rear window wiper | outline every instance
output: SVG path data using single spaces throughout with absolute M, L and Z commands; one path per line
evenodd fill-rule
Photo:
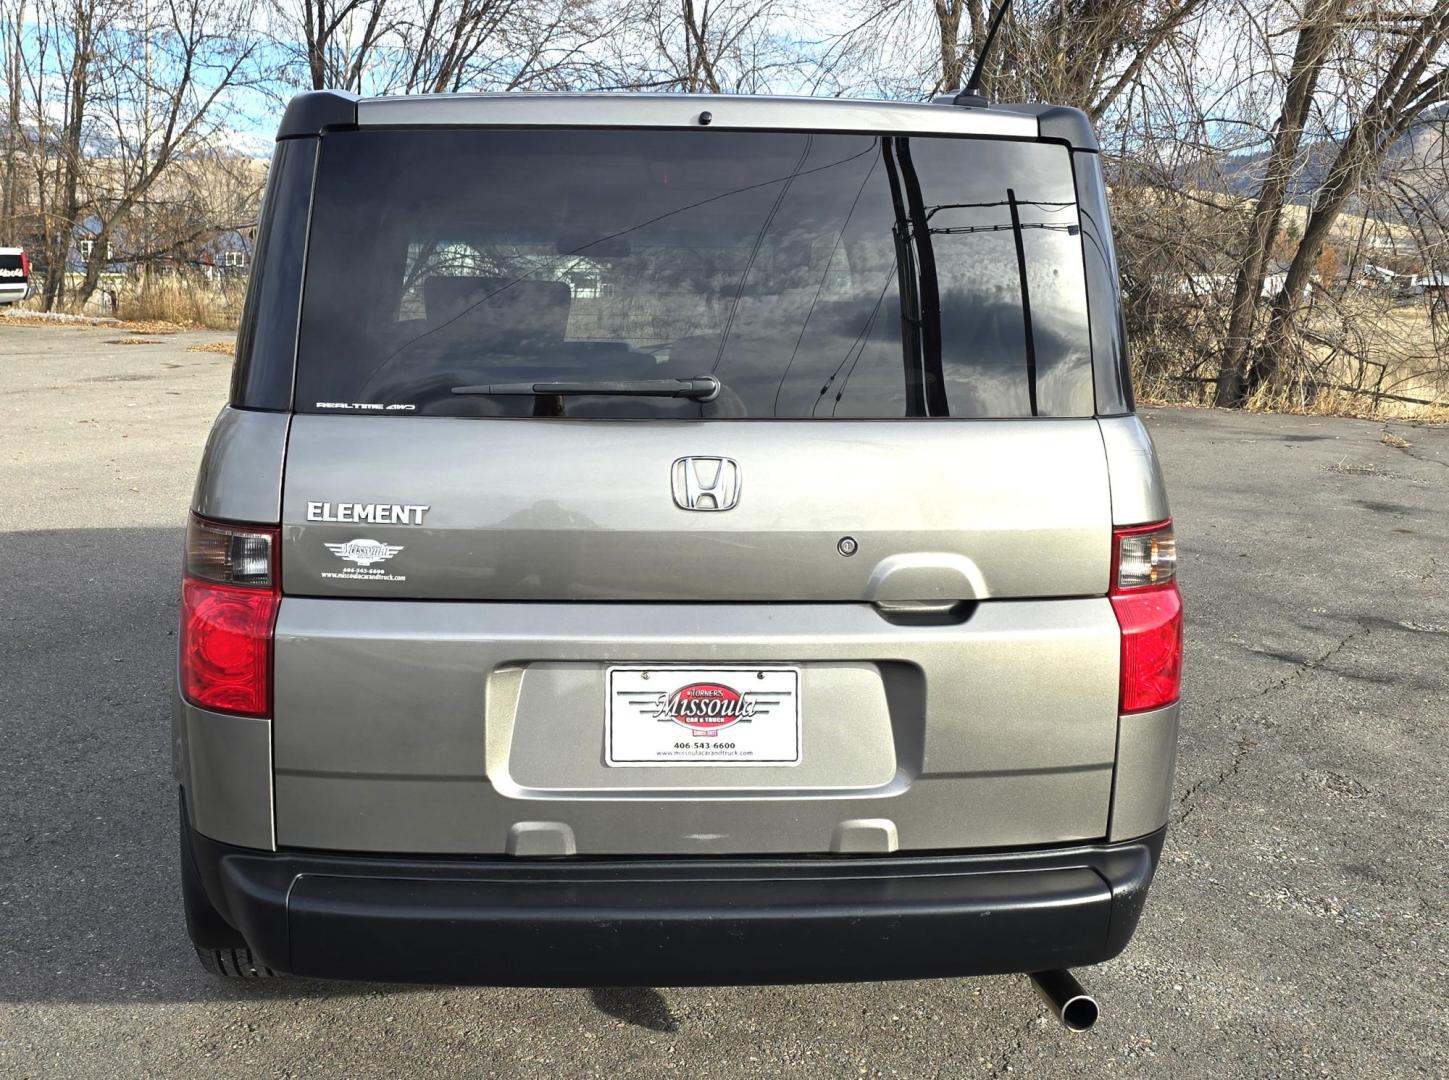
M 451 393 L 455 395 L 494 396 L 616 396 L 681 398 L 704 402 L 715 401 L 721 390 L 720 380 L 711 374 L 684 379 L 640 379 L 581 381 L 564 381 L 480 384 L 453 387 Z

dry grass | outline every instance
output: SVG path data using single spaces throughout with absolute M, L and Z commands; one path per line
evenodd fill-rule
M 118 299 L 119 314 L 125 321 L 148 322 L 232 331 L 238 326 L 245 289 L 245 280 L 228 278 L 217 279 L 201 274 L 177 275 L 154 276 L 145 281 L 139 289 L 129 294 L 121 294 Z
M 1319 395 L 1310 408 L 1301 411 L 1313 415 L 1339 416 L 1379 420 L 1398 420 L 1430 424 L 1449 424 L 1449 404 L 1422 405 L 1381 400 L 1376 406 L 1372 398 L 1334 392 Z
M 1449 423 L 1449 323 L 1432 321 L 1423 300 L 1407 301 L 1372 291 L 1349 290 L 1337 295 L 1316 294 L 1301 323 L 1305 331 L 1304 347 L 1281 379 L 1259 389 L 1246 404 L 1249 411 Z M 1145 405 L 1212 406 L 1222 329 L 1211 317 L 1219 313 L 1210 301 L 1186 305 L 1158 327 L 1158 332 L 1139 333 L 1134 341 L 1136 397 Z M 1179 332 L 1188 324 L 1196 328 L 1190 333 Z M 1395 401 L 1394 396 L 1421 400 Z
M 1424 405 L 1383 399 L 1376 401 L 1373 396 L 1330 389 L 1311 392 L 1301 386 L 1261 389 L 1246 403 L 1246 411 L 1274 414 L 1316 415 L 1385 420 L 1398 420 L 1432 424 L 1449 424 L 1449 403 Z M 1148 373 L 1138 373 L 1135 377 L 1135 398 L 1140 407 L 1213 408 L 1213 386 L 1211 382 L 1183 382 Z
M 235 349 L 234 342 L 211 342 L 193 345 L 188 348 L 187 352 L 208 353 L 229 356 L 234 355 Z
M 125 320 L 104 316 L 75 315 L 67 313 L 45 313 L 13 310 L 0 312 L 0 325 L 33 326 L 80 329 L 101 328 L 138 336 L 169 336 L 188 330 L 201 330 L 210 328 L 194 323 L 180 324 L 153 319 L 141 320 Z M 118 344 L 134 344 L 134 341 L 117 340 L 109 343 Z
M 73 297 L 80 286 L 80 275 L 68 275 L 67 302 L 56 312 L 43 312 L 43 299 L 38 293 L 9 309 L 17 323 L 28 315 L 41 315 L 45 325 L 100 325 L 120 322 L 140 326 L 144 332 L 173 332 L 183 328 L 236 329 L 247 285 L 244 278 L 197 272 L 159 272 L 143 279 L 119 275 L 106 276 L 83 309 L 76 310 Z
M 39 326 L 82 329 L 99 326 L 115 327 L 119 324 L 115 318 L 81 316 L 56 313 L 44 313 L 21 310 L 12 310 L 0 314 L 0 324 L 28 326 Z

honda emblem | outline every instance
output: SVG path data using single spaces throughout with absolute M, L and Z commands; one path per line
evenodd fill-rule
M 701 511 L 722 511 L 732 509 L 738 501 L 741 486 L 739 466 L 734 460 L 722 457 L 688 457 L 676 460 L 672 467 L 672 489 L 675 502 L 681 509 Z

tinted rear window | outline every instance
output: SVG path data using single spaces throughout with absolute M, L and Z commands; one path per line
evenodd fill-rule
M 11 271 L 11 281 L 18 277 L 24 277 L 23 273 L 15 274 L 16 271 L 23 271 L 23 261 L 20 253 L 0 253 L 0 270 Z
M 548 130 L 402 130 L 329 133 L 323 140 L 309 242 L 298 358 L 296 406 L 300 411 L 497 416 L 829 418 L 1084 416 L 1093 413 L 1093 389 L 1080 234 L 1069 151 L 1061 146 L 961 138 L 675 130 Z M 712 403 L 655 398 L 457 396 L 453 387 L 481 384 L 689 378 L 715 374 L 724 389 Z

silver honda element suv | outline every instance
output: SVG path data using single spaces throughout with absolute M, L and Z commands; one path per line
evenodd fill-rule
M 1115 957 L 1133 934 L 1164 841 L 1178 722 L 1182 620 L 1169 509 L 1152 443 L 1134 411 L 1098 146 L 1082 113 L 1061 107 L 660 95 L 482 95 L 365 99 L 323 90 L 293 99 L 278 132 L 230 393 L 206 447 L 187 530 L 174 736 L 187 926 L 202 961 L 216 973 L 527 985 L 776 983 L 1024 972 L 1055 974 Z

